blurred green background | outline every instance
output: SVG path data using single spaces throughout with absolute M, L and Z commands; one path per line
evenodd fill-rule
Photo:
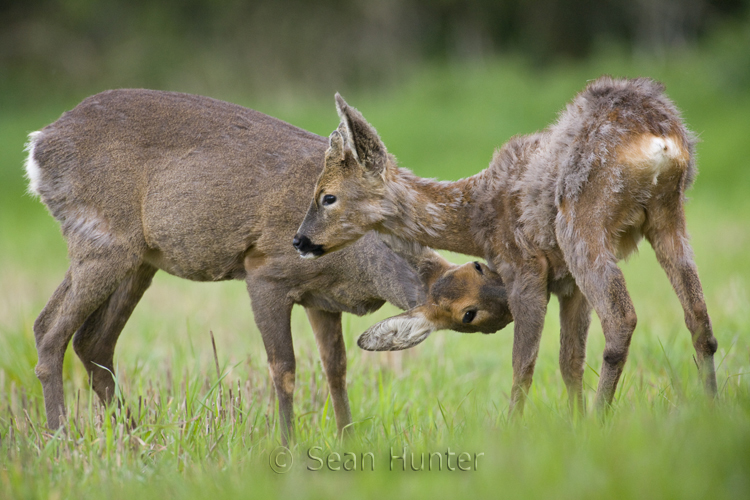
M 301 498 L 476 495 L 571 498 L 610 497 L 738 498 L 750 495 L 750 261 L 750 0 L 653 0 L 357 1 L 122 0 L 4 1 L 0 11 L 0 498 L 195 498 L 273 494 Z M 506 423 L 512 342 L 510 328 L 493 336 L 465 336 L 443 331 L 404 355 L 366 354 L 353 341 L 369 325 L 396 312 L 392 305 L 366 318 L 345 317 L 351 405 L 358 432 L 352 447 L 386 453 L 392 445 L 434 451 L 449 446 L 487 453 L 487 468 L 472 476 L 379 473 L 371 476 L 295 473 L 277 478 L 267 467 L 268 450 L 276 446 L 278 434 L 262 346 L 242 283 L 194 284 L 159 273 L 122 334 L 115 360 L 128 401 L 143 401 L 148 422 L 131 434 L 92 409 L 79 434 L 59 442 L 41 431 L 41 389 L 33 373 L 36 357 L 31 326 L 67 268 L 65 245 L 57 225 L 38 201 L 25 193 L 23 149 L 27 134 L 48 124 L 89 95 L 113 87 L 144 87 L 202 94 L 251 107 L 325 136 L 338 125 L 332 97 L 338 91 L 374 125 L 400 164 L 424 176 L 455 180 L 486 168 L 494 150 L 513 135 L 544 128 L 586 82 L 603 74 L 660 79 L 698 137 L 698 180 L 689 194 L 688 224 L 716 336 L 720 403 L 712 407 L 702 399 L 688 333 L 676 298 L 647 244 L 623 267 L 639 319 L 612 419 L 602 426 L 593 417 L 571 424 L 557 364 L 559 327 L 556 300 L 551 300 L 528 410 L 522 423 Z M 312 444 L 339 450 L 315 343 L 302 311 L 293 317 L 299 386 L 294 401 L 300 431 L 299 458 Z M 237 408 L 244 419 L 213 413 L 206 405 L 216 376 L 207 331 L 214 331 L 227 386 L 247 390 Z M 68 408 L 87 402 L 85 371 L 70 351 L 64 363 Z M 594 318 L 589 338 L 586 398 L 592 403 L 603 346 L 602 329 Z M 187 413 L 200 421 L 193 430 L 185 423 Z
M 0 5 L 0 81 L 4 103 L 91 92 L 101 88 L 142 86 L 216 95 L 290 94 L 308 97 L 329 96 L 332 89 L 375 88 L 402 83 L 425 61 L 446 64 L 485 63 L 499 55 L 516 54 L 540 69 L 563 61 L 573 62 L 597 55 L 604 48 L 617 46 L 638 57 L 665 61 L 674 57 L 674 50 L 689 52 L 747 15 L 748 0 L 538 0 L 434 0 L 320 0 L 313 2 L 301 0 L 169 0 L 157 2 L 144 0 L 7 0 Z M 734 85 L 748 84 L 748 67 L 734 67 Z M 736 41 L 734 50 L 748 63 L 747 47 Z

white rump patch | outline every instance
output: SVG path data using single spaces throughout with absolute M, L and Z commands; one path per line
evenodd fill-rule
M 420 314 L 412 316 L 408 312 L 382 321 L 373 326 L 360 336 L 357 342 L 360 348 L 371 351 L 391 351 L 407 349 L 421 343 L 436 329 L 425 317 Z
M 30 132 L 24 149 L 28 154 L 25 163 L 25 177 L 28 179 L 29 183 L 27 190 L 30 195 L 40 196 L 39 188 L 41 177 L 41 171 L 34 157 L 35 146 L 41 135 L 41 131 Z
M 652 182 L 656 185 L 659 176 L 663 171 L 678 163 L 683 163 L 689 160 L 688 154 L 676 140 L 672 137 L 661 137 L 648 134 L 644 134 L 641 138 L 626 146 L 622 153 L 621 160 L 640 169 L 642 169 L 653 177 Z
M 649 155 L 652 161 L 651 166 L 653 173 L 653 177 L 652 184 L 657 184 L 659 175 L 669 163 L 680 156 L 680 151 L 672 138 L 653 137 L 649 146 Z
M 682 151 L 671 137 L 654 137 L 651 141 L 650 149 L 651 157 L 658 162 L 665 162 L 674 159 L 681 157 Z

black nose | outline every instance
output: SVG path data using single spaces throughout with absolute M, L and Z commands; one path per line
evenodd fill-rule
M 324 250 L 322 245 L 313 244 L 311 240 L 307 236 L 303 235 L 296 234 L 293 239 L 292 243 L 295 249 L 303 256 L 311 256 L 318 257 L 324 254 Z

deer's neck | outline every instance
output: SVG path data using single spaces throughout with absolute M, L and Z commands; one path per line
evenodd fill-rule
M 417 177 L 407 170 L 398 168 L 387 173 L 386 186 L 385 209 L 386 215 L 379 229 L 381 233 L 389 234 L 407 242 L 414 242 L 435 248 L 483 257 L 485 253 L 484 248 L 476 242 L 472 232 L 472 212 L 474 211 L 475 189 L 478 179 L 482 174 L 453 182 L 447 181 L 438 181 Z

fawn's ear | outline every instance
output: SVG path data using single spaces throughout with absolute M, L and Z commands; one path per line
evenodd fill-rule
M 431 249 L 425 249 L 422 254 L 422 260 L 417 264 L 417 268 L 420 279 L 425 285 L 429 289 L 435 281 L 445 274 L 453 265 L 439 254 Z
M 326 159 L 339 159 L 343 158 L 344 154 L 344 138 L 341 133 L 342 132 L 338 129 L 332 132 L 329 137 L 329 147 L 326 152 Z
M 342 124 L 346 129 L 348 142 L 358 163 L 365 169 L 374 173 L 382 174 L 385 170 L 387 159 L 387 151 L 376 131 L 364 118 L 361 113 L 347 104 L 341 96 L 337 93 L 335 97 L 337 110 Z
M 336 130 L 340 133 L 343 139 L 344 144 L 349 144 L 351 141 L 347 127 L 345 123 L 341 121 Z
M 434 331 L 438 329 L 425 315 L 424 306 L 419 306 L 409 311 L 382 321 L 372 326 L 358 338 L 357 344 L 361 349 L 372 351 L 391 351 L 407 349 L 421 343 Z

